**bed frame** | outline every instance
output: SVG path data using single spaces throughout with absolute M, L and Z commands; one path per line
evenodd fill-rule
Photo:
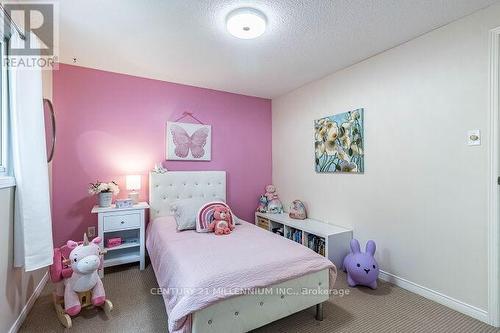
M 233 297 L 214 304 L 194 313 L 192 319 L 192 333 L 221 332 L 247 332 L 310 307 L 316 306 L 316 320 L 323 320 L 323 310 L 322 303 L 328 300 L 329 276 L 328 268 L 318 272 L 309 274 L 274 285 L 267 288 L 262 288 L 251 294 Z M 163 173 L 150 172 L 149 194 L 151 219 L 171 214 L 169 207 L 171 202 L 179 199 L 200 197 L 226 200 L 226 173 L 222 171 L 175 171 Z M 303 293 L 304 289 L 313 292 Z

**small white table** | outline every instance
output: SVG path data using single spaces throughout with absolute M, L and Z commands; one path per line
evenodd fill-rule
M 98 206 L 94 206 L 91 212 L 98 215 L 98 235 L 102 240 L 100 246 L 107 251 L 104 257 L 104 267 L 108 267 L 118 265 L 134 262 L 140 262 L 140 270 L 144 270 L 145 266 L 145 210 L 150 208 L 148 202 L 141 202 L 131 207 L 125 208 L 118 208 L 114 205 L 107 208 L 102 208 Z M 118 237 L 122 238 L 122 244 L 115 247 L 107 247 L 107 239 Z

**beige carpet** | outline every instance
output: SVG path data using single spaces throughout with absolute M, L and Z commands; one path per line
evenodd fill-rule
M 341 272 L 336 287 L 350 289 L 350 294 L 343 297 L 335 297 L 325 304 L 325 319 L 321 322 L 314 320 L 314 309 L 310 309 L 285 318 L 254 331 L 254 333 L 273 332 L 399 332 L 468 332 L 500 332 L 496 329 L 438 304 L 387 283 L 381 283 L 378 289 L 374 291 L 364 288 L 348 288 L 345 282 L 345 275 Z M 161 296 L 150 295 L 150 289 L 157 286 L 155 277 L 150 265 L 143 273 L 135 266 L 128 266 L 106 272 L 104 282 L 108 296 L 115 305 L 111 318 L 107 319 L 103 312 L 97 309 L 83 310 L 80 316 L 73 319 L 73 327 L 67 332 L 167 332 L 167 326 L 165 308 Z M 52 306 L 50 293 L 53 287 L 49 283 L 29 314 L 20 331 L 41 333 L 65 331 L 58 321 Z

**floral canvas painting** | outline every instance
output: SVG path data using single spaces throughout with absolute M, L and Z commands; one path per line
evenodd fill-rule
M 179 160 L 202 161 L 211 161 L 211 126 L 209 125 L 174 122 L 167 122 L 166 131 L 166 154 L 167 160 Z
M 315 131 L 315 166 L 316 172 L 323 173 L 339 172 L 348 173 L 364 173 L 364 126 L 363 128 L 364 112 L 363 108 L 356 110 L 338 114 L 320 119 L 314 121 Z

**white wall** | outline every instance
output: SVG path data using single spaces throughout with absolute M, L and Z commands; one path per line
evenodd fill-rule
M 354 236 L 364 243 L 369 239 L 376 240 L 378 247 L 376 256 L 383 270 L 483 310 L 487 310 L 487 240 L 488 128 L 488 30 L 500 26 L 500 5 L 495 5 L 318 81 L 313 82 L 273 101 L 273 180 L 283 201 L 287 204 L 298 197 L 308 204 L 311 217 L 354 228 Z M 365 175 L 338 174 L 316 174 L 314 167 L 313 119 L 365 107 Z M 477 147 L 466 146 L 467 129 L 482 129 L 482 145 Z

